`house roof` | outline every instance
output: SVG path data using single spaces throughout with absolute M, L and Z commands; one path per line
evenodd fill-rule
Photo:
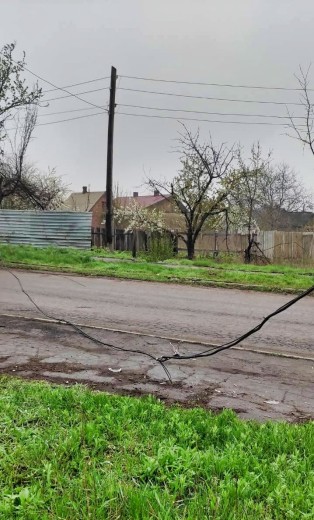
M 63 205 L 62 209 L 67 210 L 82 212 L 87 212 L 91 211 L 93 207 L 98 201 L 105 193 L 104 191 L 97 191 L 93 192 L 81 193 L 83 192 L 76 193 L 72 193 L 66 200 Z
M 140 206 L 144 207 L 148 207 L 156 204 L 168 198 L 170 196 L 164 195 L 146 195 L 142 196 L 118 197 L 114 201 L 123 206 L 123 205 L 127 205 L 131 203 L 131 202 L 135 202 L 139 204 Z

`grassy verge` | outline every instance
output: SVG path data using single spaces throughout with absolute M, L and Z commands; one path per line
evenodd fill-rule
M 68 271 L 79 274 L 105 276 L 129 279 L 204 285 L 208 285 L 245 288 L 258 290 L 292 292 L 304 290 L 314 283 L 314 272 L 309 269 L 278 266 L 247 266 L 240 264 L 216 264 L 212 261 L 196 260 L 192 262 L 176 259 L 177 265 L 171 263 L 150 263 L 141 258 L 134 262 L 130 262 L 126 254 L 111 254 L 111 262 L 104 262 L 101 258 L 95 259 L 100 253 L 96 251 L 85 251 L 70 249 L 47 248 L 43 249 L 27 246 L 0 245 L 0 258 L 6 265 L 55 270 Z M 103 256 L 107 253 L 102 251 Z
M 95 393 L 80 386 L 68 388 L 41 383 L 31 383 L 9 378 L 0 378 L 0 411 L 1 415 L 0 436 L 0 481 L 1 485 L 0 518 L 30 520 L 117 519 L 190 519 L 257 520 L 314 518 L 314 423 L 295 425 L 281 423 L 268 423 L 242 422 L 229 410 L 218 415 L 199 409 L 166 408 L 163 404 L 151 397 L 139 399 Z

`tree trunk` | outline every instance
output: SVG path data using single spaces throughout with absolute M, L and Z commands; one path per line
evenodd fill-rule
M 135 258 L 136 258 L 137 252 L 137 231 L 134 231 L 133 234 L 133 238 L 132 253 L 132 257 Z
M 187 236 L 187 243 L 186 241 L 187 249 L 187 257 L 189 260 L 193 260 L 195 251 L 195 241 L 193 235 L 194 234 L 190 231 L 188 231 Z
M 245 263 L 251 263 L 252 259 L 252 253 L 251 255 L 253 245 L 254 243 L 254 234 L 249 233 L 248 236 L 248 245 L 244 252 L 244 259 Z
M 173 245 L 173 255 L 176 256 L 178 255 L 178 236 L 175 234 L 171 234 L 172 241 Z

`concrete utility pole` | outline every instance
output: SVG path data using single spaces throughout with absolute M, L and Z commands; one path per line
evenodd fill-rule
M 117 73 L 116 68 L 112 66 L 111 69 L 110 98 L 109 102 L 108 123 L 107 159 L 106 189 L 106 241 L 107 245 L 111 246 L 113 241 L 113 203 L 113 147 L 114 125 L 115 105 L 116 85 Z

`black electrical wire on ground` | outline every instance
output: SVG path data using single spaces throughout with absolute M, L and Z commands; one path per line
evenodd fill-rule
M 314 291 L 314 285 L 308 289 L 265 317 L 259 324 L 245 333 L 239 337 L 235 339 L 230 342 L 223 344 L 219 346 L 214 349 L 208 349 L 202 352 L 191 354 L 183 355 L 179 354 L 175 354 L 170 356 L 161 356 L 158 360 L 164 363 L 170 360 L 184 360 L 202 358 L 211 356 L 235 346 L 247 338 L 256 333 L 273 317 L 281 313 Z
M 227 343 L 218 346 L 214 346 L 204 351 L 192 354 L 182 355 L 178 353 L 172 355 L 156 357 L 146 352 L 135 349 L 128 349 L 105 342 L 88 334 L 75 324 L 68 320 L 60 319 L 50 315 L 41 309 L 24 288 L 18 276 L 5 266 L 2 264 L 5 270 L 11 274 L 17 281 L 21 290 L 38 311 L 43 315 L 48 318 L 55 321 L 59 324 L 63 325 L 67 325 L 86 338 L 95 343 L 112 349 L 118 351 L 146 356 L 155 362 L 160 364 L 168 378 L 169 382 L 172 382 L 171 375 L 165 363 L 170 360 L 185 360 L 209 357 L 231 348 L 245 340 L 245 339 L 258 332 L 270 319 L 286 310 L 305 297 L 314 292 L 314 285 L 280 307 L 268 315 L 256 326 L 237 338 Z
M 26 296 L 36 309 L 44 316 L 48 318 L 57 322 L 57 324 L 66 325 L 70 327 L 87 339 L 97 344 L 119 351 L 145 356 L 149 358 L 155 362 L 159 363 L 163 369 L 169 381 L 172 382 L 171 375 L 168 369 L 163 362 L 152 355 L 146 352 L 140 350 L 123 348 L 103 341 L 90 335 L 75 324 L 68 320 L 57 318 L 50 315 L 41 309 L 37 303 L 33 299 L 24 288 L 18 276 L 5 266 L 3 266 L 5 270 L 11 274 L 17 281 L 23 294 L 27 295 Z

